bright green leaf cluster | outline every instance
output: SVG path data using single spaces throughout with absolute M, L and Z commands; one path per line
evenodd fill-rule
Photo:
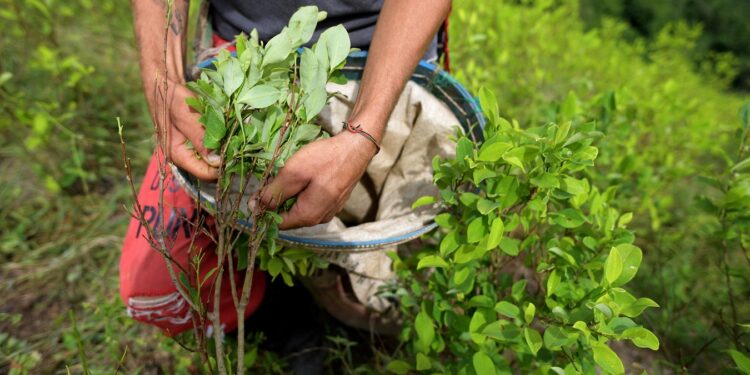
M 202 71 L 198 80 L 187 84 L 197 96 L 188 100 L 188 104 L 201 114 L 200 121 L 205 127 L 204 146 L 222 155 L 223 165 L 220 181 L 222 193 L 238 180 L 241 186 L 252 177 L 262 182 L 265 178 L 274 176 L 289 158 L 304 145 L 318 138 L 327 136 L 315 121 L 316 117 L 324 107 L 329 97 L 326 86 L 329 82 L 343 83 L 347 80 L 340 71 L 351 49 L 348 33 L 341 24 L 323 31 L 317 42 L 307 47 L 319 22 L 327 15 L 314 6 L 305 6 L 294 13 L 286 27 L 264 45 L 258 38 L 258 34 L 254 29 L 249 36 L 239 35 L 236 40 L 236 55 L 225 50 L 219 53 L 211 68 Z M 265 270 L 273 277 L 281 276 L 286 283 L 292 285 L 292 275 L 308 275 L 313 269 L 326 267 L 326 262 L 307 251 L 296 249 L 282 249 L 276 242 L 281 217 L 275 212 L 267 211 L 256 223 L 263 238 L 258 255 L 261 269 Z M 247 267 L 247 235 L 235 245 L 240 270 Z M 244 211 L 238 210 L 237 214 L 241 219 Z M 228 204 L 231 210 L 236 210 L 236 205 Z
M 326 16 L 314 6 L 306 6 L 299 9 L 291 18 L 287 27 L 264 44 L 259 41 L 257 32 L 253 31 L 249 37 L 240 34 L 236 40 L 236 56 L 224 50 L 217 56 L 212 69 L 203 69 L 199 80 L 187 84 L 196 94 L 198 98 L 189 100 L 189 104 L 201 114 L 200 120 L 206 131 L 203 143 L 205 147 L 224 154 L 224 171 L 222 182 L 226 186 L 234 175 L 240 175 L 242 179 L 250 172 L 259 178 L 271 162 L 274 174 L 293 153 L 305 144 L 324 135 L 314 120 L 329 99 L 326 83 L 346 81 L 340 71 L 350 50 L 350 41 L 346 31 L 341 24 L 324 31 L 317 42 L 309 48 L 303 46 L 309 42 L 318 22 Z
M 592 142 L 601 136 L 594 124 L 575 121 L 527 128 L 501 118 L 492 92 L 482 91 L 480 98 L 488 119 L 483 143 L 477 144 L 465 135 L 458 135 L 455 158 L 433 160 L 434 180 L 440 191 L 440 202 L 446 211 L 435 218 L 440 230 L 434 237 L 434 245 L 428 246 L 412 257 L 397 261 L 397 271 L 403 286 L 399 291 L 403 312 L 416 320 L 405 328 L 402 339 L 411 343 L 412 358 L 404 362 L 413 368 L 429 368 L 437 372 L 467 374 L 524 373 L 551 371 L 564 374 L 595 373 L 598 367 L 605 373 L 623 373 L 624 367 L 618 356 L 607 344 L 610 340 L 630 340 L 635 346 L 657 350 L 660 344 L 655 335 L 632 320 L 646 308 L 659 306 L 650 299 L 634 297 L 622 287 L 635 277 L 642 260 L 642 251 L 633 244 L 635 237 L 625 226 L 632 216 L 613 207 L 614 188 L 601 190 L 590 183 L 585 174 L 594 164 L 598 151 Z M 418 200 L 415 206 L 432 203 L 432 198 Z

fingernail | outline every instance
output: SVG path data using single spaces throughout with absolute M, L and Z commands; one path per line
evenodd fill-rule
M 248 203 L 248 207 L 250 211 L 254 213 L 256 209 L 256 199 L 252 197 Z
M 221 162 L 221 157 L 214 152 L 212 152 L 208 154 L 205 159 L 211 165 L 218 166 Z

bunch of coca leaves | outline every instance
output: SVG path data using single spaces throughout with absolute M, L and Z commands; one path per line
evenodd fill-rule
M 188 99 L 188 104 L 202 115 L 200 121 L 205 127 L 204 146 L 222 155 L 221 186 L 226 189 L 234 177 L 245 178 L 250 173 L 260 180 L 275 175 L 289 157 L 305 144 L 325 135 L 313 121 L 325 105 L 329 96 L 325 86 L 329 82 L 344 83 L 346 80 L 340 71 L 350 51 L 350 41 L 347 31 L 340 25 L 325 30 L 311 48 L 301 47 L 309 43 L 318 23 L 327 15 L 314 6 L 305 6 L 294 13 L 286 27 L 277 35 L 264 44 L 259 40 L 257 31 L 253 30 L 249 36 L 239 35 L 236 40 L 236 55 L 224 50 L 219 53 L 211 68 L 203 70 L 198 80 L 187 85 L 198 96 Z
M 279 247 L 276 241 L 281 218 L 274 210 L 248 213 L 240 208 L 241 197 L 263 187 L 296 151 L 313 140 L 328 136 L 316 122 L 316 117 L 325 106 L 330 96 L 325 87 L 330 82 L 342 84 L 347 81 L 341 71 L 351 50 L 349 35 L 343 26 L 339 25 L 323 31 L 315 44 L 309 45 L 317 26 L 327 15 L 314 6 L 305 6 L 294 13 L 286 27 L 266 43 L 260 41 L 256 30 L 236 38 L 236 53 L 221 51 L 210 68 L 202 70 L 199 79 L 187 85 L 197 96 L 188 100 L 188 104 L 201 114 L 200 121 L 206 129 L 203 145 L 219 154 L 222 159 L 215 198 L 216 206 L 215 224 L 226 240 L 222 241 L 220 233 L 218 243 L 236 245 L 238 264 L 236 269 L 244 269 L 254 263 L 256 252 L 260 262 L 260 268 L 269 272 L 273 277 L 280 276 L 291 286 L 293 275 L 303 275 L 325 264 L 305 250 Z M 252 235 L 239 237 L 230 230 L 237 221 L 248 218 L 255 223 Z M 218 254 L 230 253 L 236 250 L 226 249 Z M 251 187 L 256 181 L 261 186 Z M 232 191 L 240 194 L 227 194 Z

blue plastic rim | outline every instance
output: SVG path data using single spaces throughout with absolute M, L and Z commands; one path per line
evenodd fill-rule
M 461 127 L 474 141 L 479 142 L 483 141 L 483 129 L 486 123 L 483 113 L 478 101 L 454 78 L 435 64 L 424 61 L 420 61 L 410 79 L 426 89 L 433 95 L 447 105 L 458 120 Z M 279 232 L 279 239 L 283 242 L 314 248 L 336 249 L 367 248 L 378 247 L 401 243 L 420 236 L 430 231 L 437 226 L 433 221 L 414 231 L 400 234 L 379 239 L 359 242 L 341 241 L 330 241 L 296 236 L 283 232 Z M 349 55 L 346 65 L 341 70 L 348 80 L 361 80 L 367 58 L 367 51 L 358 51 Z M 192 197 L 200 199 L 201 203 L 210 210 L 214 209 L 213 205 L 201 197 L 201 193 L 196 186 L 196 179 L 184 170 L 177 168 L 178 179 Z M 199 63 L 198 67 L 202 69 L 211 69 L 216 58 L 211 58 Z M 243 220 L 238 223 L 247 230 L 253 226 L 251 222 Z

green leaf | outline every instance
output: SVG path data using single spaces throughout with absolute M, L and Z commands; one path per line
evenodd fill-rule
M 434 339 L 435 331 L 433 326 L 433 322 L 429 315 L 424 312 L 425 311 L 420 311 L 417 315 L 415 322 L 415 329 L 417 333 L 418 338 L 425 352 L 429 352 L 429 348 Z
M 480 351 L 481 352 L 477 352 L 473 355 L 472 362 L 474 369 L 477 375 L 496 375 L 496 369 L 494 364 L 491 358 L 485 353 Z
M 295 47 L 286 30 L 282 30 L 282 32 L 270 39 L 265 47 L 265 51 L 262 62 L 261 67 L 280 62 L 286 59 L 289 54 L 293 51 Z
M 621 314 L 630 317 L 636 317 L 642 313 L 646 308 L 651 307 L 660 307 L 657 303 L 651 299 L 647 298 L 639 298 L 638 300 L 625 307 L 621 310 Z
M 457 239 L 457 231 L 451 231 L 442 238 L 439 249 L 441 255 L 445 256 L 451 253 L 456 250 L 459 246 Z
M 320 44 L 324 44 L 326 49 L 330 66 L 329 71 L 331 71 L 345 60 L 349 53 L 351 46 L 349 36 L 345 28 L 341 25 L 337 25 L 324 31 L 320 36 L 318 43 Z
M 241 92 L 237 98 L 237 102 L 245 104 L 257 109 L 269 107 L 279 99 L 281 92 L 276 88 L 269 85 L 258 85 L 246 91 Z
M 557 269 L 554 269 L 550 274 L 547 280 L 547 288 L 546 293 L 547 297 L 548 297 L 552 296 L 560 283 L 561 279 Z
M 210 106 L 207 112 L 202 115 L 199 120 L 205 127 L 206 131 L 203 140 L 203 144 L 207 149 L 219 149 L 222 140 L 226 133 L 226 129 L 224 121 L 224 116 L 220 114 Z
M 453 283 L 456 285 L 460 285 L 464 283 L 472 274 L 472 269 L 469 267 L 464 267 L 457 271 L 456 271 L 453 277 Z
M 750 157 L 749 157 L 738 163 L 734 166 L 731 169 L 732 172 L 738 172 L 750 167 Z
M 620 359 L 614 351 L 605 344 L 595 342 L 592 348 L 593 352 L 594 360 L 596 363 L 604 372 L 612 374 L 624 374 L 624 367 Z
M 486 337 L 484 334 L 478 333 L 483 326 L 487 323 L 487 319 L 480 309 L 474 310 L 474 312 L 469 324 L 469 328 L 470 336 L 473 342 L 477 344 L 481 344 L 485 341 Z
M 422 353 L 417 353 L 416 356 L 416 369 L 420 371 L 427 370 L 432 368 L 432 364 L 430 358 L 425 355 Z
M 575 258 L 567 252 L 561 249 L 556 247 L 551 247 L 553 248 L 548 249 L 548 251 L 560 257 L 570 264 L 574 266 L 578 266 Z
M 477 243 L 481 241 L 484 237 L 486 233 L 486 226 L 484 222 L 483 217 L 477 217 L 470 222 L 467 228 L 467 243 Z
M 535 356 L 543 344 L 542 338 L 538 331 L 534 329 L 526 327 L 524 330 L 524 334 L 526 342 L 530 349 Z
M 307 43 L 312 37 L 317 25 L 319 13 L 317 6 L 303 6 L 298 9 L 291 17 L 288 25 L 292 39 L 294 48 L 298 47 Z
M 620 286 L 625 284 L 634 278 L 640 266 L 642 259 L 642 252 L 640 248 L 629 244 L 621 244 L 616 246 L 617 251 L 622 263 L 622 269 L 620 274 L 615 281 L 610 283 L 614 286 Z
M 566 121 L 566 122 L 559 126 L 557 130 L 556 129 L 554 144 L 558 145 L 564 142 L 567 138 L 571 127 L 571 123 L 570 121 Z M 567 117 L 571 119 L 572 116 Z M 567 103 L 567 99 L 566 97 L 566 101 Z
M 566 97 L 560 109 L 560 114 L 562 118 L 568 120 L 573 118 L 577 112 L 577 97 L 571 90 Z M 558 138 L 563 139 L 567 136 L 567 130 L 564 136 L 556 136 L 556 144 Z
M 329 82 L 332 83 L 342 85 L 347 84 L 348 80 L 345 74 L 340 71 L 335 71 L 330 75 Z M 322 61 L 320 64 L 321 64 L 322 67 Z
M 622 338 L 631 340 L 633 344 L 641 348 L 647 348 L 655 351 L 659 349 L 659 340 L 652 332 L 645 328 L 641 327 L 633 327 L 625 330 L 622 334 Z
M 493 299 L 485 295 L 474 295 L 470 300 L 467 306 L 474 307 L 493 308 Z
M 515 318 L 519 317 L 520 313 L 520 309 L 515 305 L 509 302 L 505 301 L 500 301 L 495 305 L 494 310 L 500 314 L 510 318 Z
M 241 56 L 247 48 L 247 37 L 243 34 L 241 34 L 236 37 L 235 42 L 236 56 Z
M 578 335 L 577 333 L 570 334 L 566 333 L 564 329 L 560 327 L 552 325 L 546 328 L 543 336 L 544 346 L 551 350 L 556 350 L 572 342 L 574 342 Z
M 517 167 L 525 172 L 525 168 L 523 163 L 523 159 L 526 151 L 525 147 L 518 147 L 507 152 L 502 156 L 503 160 L 512 165 Z
M 503 237 L 499 244 L 501 250 L 505 253 L 512 256 L 517 256 L 520 251 L 520 240 L 508 237 Z
M 464 205 L 471 208 L 475 207 L 481 198 L 480 196 L 474 193 L 470 192 L 462 192 L 459 198 L 459 201 Z
M 406 362 L 402 360 L 396 360 L 389 362 L 387 366 L 386 365 L 386 370 L 399 375 L 403 375 L 408 373 L 411 369 L 411 366 Z
M 325 43 L 321 43 L 320 40 L 313 46 L 313 51 L 316 57 L 319 69 L 325 67 L 326 72 L 330 71 L 331 68 L 328 53 L 327 47 Z
M 327 93 L 324 87 L 318 87 L 312 91 L 307 93 L 303 101 L 303 105 L 305 109 L 305 113 L 306 121 L 311 121 L 324 108 L 328 98 Z
M 498 103 L 496 97 L 493 92 L 485 87 L 481 87 L 479 91 L 479 97 L 482 110 L 486 113 L 488 118 L 494 120 L 494 117 L 498 115 Z
M 549 189 L 556 188 L 560 186 L 558 179 L 552 174 L 548 173 L 544 173 L 541 175 L 530 179 L 531 183 L 543 189 Z
M 303 124 L 295 129 L 294 139 L 294 143 L 305 143 L 314 140 L 320 133 L 321 129 L 319 126 L 311 124 Z
M 562 182 L 561 189 L 573 195 L 577 195 L 585 193 L 588 191 L 589 187 L 588 181 L 584 179 L 577 179 L 570 177 L 565 177 Z
M 486 245 L 487 250 L 491 250 L 496 248 L 500 243 L 503 237 L 504 228 L 504 224 L 501 218 L 498 217 L 493 220 L 491 224 L 489 236 L 487 238 L 487 247 Z
M 476 185 L 480 184 L 482 181 L 488 178 L 496 177 L 497 173 L 483 166 L 473 170 L 473 183 Z
M 505 142 L 484 143 L 480 149 L 477 160 L 487 162 L 495 162 L 502 158 L 506 151 L 512 148 L 512 144 Z
M 499 320 L 485 325 L 481 332 L 482 335 L 499 340 L 504 340 L 507 332 L 509 331 L 505 329 L 504 321 Z
M 511 296 L 512 296 L 514 300 L 519 301 L 521 300 L 526 291 L 526 287 L 528 282 L 524 279 L 522 279 L 517 281 L 512 285 L 511 292 Z
M 481 198 L 477 203 L 477 209 L 482 215 L 486 215 L 496 208 L 500 207 L 500 203 L 496 202 L 487 199 Z
M 442 228 L 450 228 L 452 225 L 451 214 L 449 213 L 441 213 L 436 216 L 434 220 L 436 224 Z
M 234 58 L 230 58 L 219 66 L 216 70 L 221 74 L 223 81 L 223 89 L 227 96 L 231 96 L 242 84 L 245 77 L 238 61 Z
M 613 247 L 610 252 L 609 256 L 607 258 L 605 268 L 605 278 L 609 284 L 613 284 L 620 276 L 623 270 L 623 261 L 619 251 L 616 247 Z
M 586 337 L 590 337 L 590 331 L 588 326 L 582 321 L 576 321 L 573 325 L 573 327 L 583 333 Z
M 325 87 L 327 76 L 327 67 L 323 67 L 322 70 L 318 60 L 313 51 L 305 47 L 300 58 L 300 87 L 305 93 L 310 92 L 318 88 Z
M 268 268 L 267 270 L 271 276 L 275 278 L 282 271 L 283 267 L 283 263 L 278 257 L 274 257 L 269 260 L 268 264 Z
M 527 324 L 531 324 L 534 318 L 536 310 L 536 308 L 534 304 L 530 302 L 524 311 L 524 319 Z
M 446 268 L 450 265 L 442 258 L 438 256 L 434 255 L 429 255 L 422 258 L 419 262 L 417 268 L 418 270 L 429 267 L 440 268 Z
M 606 327 L 600 326 L 600 332 L 608 332 L 608 329 L 612 331 L 616 334 L 622 334 L 626 329 L 637 327 L 637 325 L 632 319 L 625 317 L 615 317 L 606 324 Z
M 13 76 L 13 74 L 9 72 L 2 72 L 4 73 L 0 74 L 0 86 L 1 86 L 8 82 Z
M 469 139 L 464 136 L 460 138 L 457 142 L 456 149 L 456 159 L 460 162 L 464 163 L 464 159 L 468 156 L 468 157 L 472 156 L 474 145 Z
M 571 229 L 576 228 L 580 226 L 586 221 L 582 214 L 578 211 L 569 207 L 558 212 L 553 214 L 553 222 L 565 228 Z
M 750 128 L 750 101 L 742 106 L 739 112 L 740 122 L 742 129 L 746 130 Z
M 746 374 L 750 374 L 750 358 L 744 354 L 736 350 L 729 349 L 728 352 L 739 370 Z
M 433 196 L 423 196 L 419 198 L 412 204 L 412 209 L 415 209 L 419 207 L 432 204 L 436 202 L 436 198 Z
M 190 107 L 197 112 L 202 113 L 204 112 L 204 106 L 203 101 L 198 98 L 198 97 L 191 96 L 187 98 L 186 98 L 185 102 Z

